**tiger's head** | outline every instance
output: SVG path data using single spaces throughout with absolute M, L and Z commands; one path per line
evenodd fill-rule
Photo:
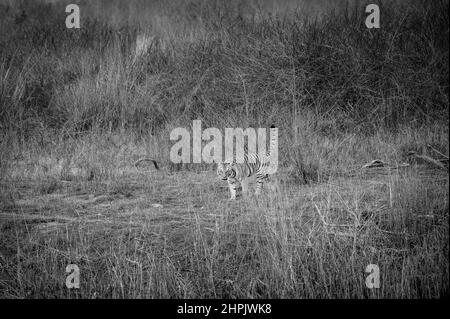
M 236 176 L 236 170 L 231 163 L 218 163 L 217 168 L 217 174 L 219 178 L 223 180 L 227 180 L 229 177 L 233 177 Z

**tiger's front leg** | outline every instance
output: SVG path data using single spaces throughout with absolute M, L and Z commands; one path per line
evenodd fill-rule
M 242 193 L 243 197 L 247 197 L 248 193 L 247 194 L 248 190 L 249 181 L 245 179 L 241 181 L 241 183 Z
M 233 181 L 228 180 L 228 183 L 231 195 L 230 200 L 235 200 L 236 198 L 236 183 Z

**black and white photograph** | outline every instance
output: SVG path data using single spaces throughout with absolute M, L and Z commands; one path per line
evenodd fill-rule
M 0 299 L 170 299 L 173 303 L 167 314 L 207 317 L 232 315 L 272 317 L 281 308 L 270 300 L 399 299 L 447 299 L 449 288 L 449 0 L 14 0 L 0 0 Z

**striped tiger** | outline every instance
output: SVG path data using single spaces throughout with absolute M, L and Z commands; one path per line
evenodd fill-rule
M 238 163 L 232 159 L 228 159 L 221 163 L 218 163 L 217 168 L 217 175 L 222 180 L 227 180 L 231 195 L 230 200 L 236 200 L 236 190 L 240 183 L 242 189 L 242 193 L 246 194 L 248 187 L 248 182 L 251 177 L 256 177 L 256 190 L 255 194 L 259 196 L 264 183 L 268 180 L 268 176 L 274 174 L 277 170 L 275 161 L 271 166 L 271 157 L 274 153 L 274 151 L 277 146 L 277 134 L 270 134 L 271 136 L 269 155 L 267 156 L 252 153 L 248 154 L 247 147 L 244 147 L 244 163 Z M 274 129 L 274 124 L 269 128 Z

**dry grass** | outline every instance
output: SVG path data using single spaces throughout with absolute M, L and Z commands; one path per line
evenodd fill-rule
M 355 5 L 330 12 L 331 2 L 312 5 L 302 1 L 300 11 L 292 10 L 293 1 L 276 5 L 269 1 L 177 1 L 169 5 L 162 2 L 120 1 L 84 3 L 81 30 L 64 29 L 63 1 L 45 6 L 36 1 L 0 2 L 0 296 L 6 298 L 236 298 L 438 298 L 449 294 L 448 234 L 449 185 L 448 166 L 436 167 L 430 159 L 448 158 L 448 1 L 435 1 L 432 5 L 411 1 L 403 10 L 384 4 L 382 28 L 377 31 L 364 29 L 364 10 Z M 274 123 L 280 130 L 280 191 L 229 203 L 226 185 L 216 178 L 211 165 L 171 164 L 168 159 L 170 147 L 169 134 L 173 127 L 191 127 L 193 119 L 201 119 L 205 127 L 266 127 Z M 76 263 L 81 271 L 81 289 L 71 291 L 65 287 L 66 265 Z M 372 290 L 365 287 L 366 265 L 377 264 L 381 272 L 381 288 Z M 163 170 L 137 169 L 131 164 L 146 154 L 160 161 Z M 391 167 L 361 170 L 362 165 L 378 158 Z M 304 12 L 320 12 L 320 16 L 305 16 Z
M 142 172 L 130 171 L 115 182 L 95 184 L 65 183 L 42 192 L 42 185 L 16 181 L 12 186 L 16 193 L 12 203 L 3 206 L 1 216 L 2 296 L 11 298 L 24 297 L 90 298 L 95 295 L 104 298 L 217 298 L 230 297 L 253 298 L 432 298 L 443 296 L 448 289 L 448 174 L 410 167 L 399 171 L 378 173 L 373 177 L 364 172 L 355 177 L 330 178 L 328 182 L 309 186 L 283 184 L 280 193 L 228 202 L 227 188 L 211 172 L 197 173 Z M 65 266 L 72 262 L 81 268 L 81 289 L 74 291 L 65 288 Z M 381 272 L 381 289 L 366 289 L 364 269 L 369 264 L 378 264 Z

